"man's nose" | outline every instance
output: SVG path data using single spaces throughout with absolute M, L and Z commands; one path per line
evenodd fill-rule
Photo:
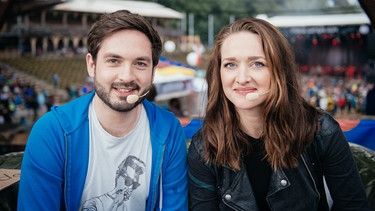
M 118 78 L 122 81 L 133 81 L 135 77 L 133 70 L 133 68 L 131 64 L 124 64 L 120 69 L 119 67 Z

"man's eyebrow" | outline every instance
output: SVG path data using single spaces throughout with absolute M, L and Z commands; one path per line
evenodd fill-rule
M 150 57 L 146 56 L 142 57 L 141 55 L 141 57 L 137 57 L 136 60 L 141 61 L 151 62 L 152 60 Z
M 107 53 L 102 57 L 107 58 L 125 58 L 120 55 L 113 53 Z M 150 57 L 146 56 L 138 56 L 140 57 L 136 57 L 135 60 L 139 61 L 143 61 L 150 62 L 153 60 Z
M 110 57 L 115 58 L 123 58 L 119 55 L 114 53 L 106 53 L 106 55 L 105 53 L 103 57 L 106 58 Z

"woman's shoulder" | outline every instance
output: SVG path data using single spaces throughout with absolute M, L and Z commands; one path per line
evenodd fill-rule
M 320 156 L 320 157 L 326 153 L 328 149 L 336 148 L 338 146 L 343 146 L 348 144 L 346 139 L 341 129 L 339 124 L 332 116 L 325 112 L 321 112 L 318 116 L 319 126 L 319 130 L 316 132 L 313 144 L 317 151 Z
M 189 148 L 189 154 L 196 154 L 200 157 L 203 157 L 204 153 L 204 142 L 202 134 L 202 129 L 200 129 L 193 135 Z
M 321 112 L 320 112 L 318 116 L 319 126 L 319 130 L 318 135 L 320 135 L 322 137 L 330 136 L 337 132 L 341 131 L 341 129 L 339 123 L 329 114 L 323 111 Z

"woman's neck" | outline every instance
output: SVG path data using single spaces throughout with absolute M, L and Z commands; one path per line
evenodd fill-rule
M 247 134 L 248 135 L 256 139 L 258 139 L 262 136 L 263 132 L 263 117 L 260 112 L 248 112 L 244 111 L 242 112 L 238 112 L 240 119 L 241 130 Z

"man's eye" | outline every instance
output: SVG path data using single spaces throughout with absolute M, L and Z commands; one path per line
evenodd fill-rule
M 141 66 L 147 66 L 147 64 L 143 62 L 136 62 L 136 65 Z
M 112 64 L 117 63 L 118 63 L 118 60 L 116 59 L 109 59 L 108 62 L 110 63 L 114 63 Z

